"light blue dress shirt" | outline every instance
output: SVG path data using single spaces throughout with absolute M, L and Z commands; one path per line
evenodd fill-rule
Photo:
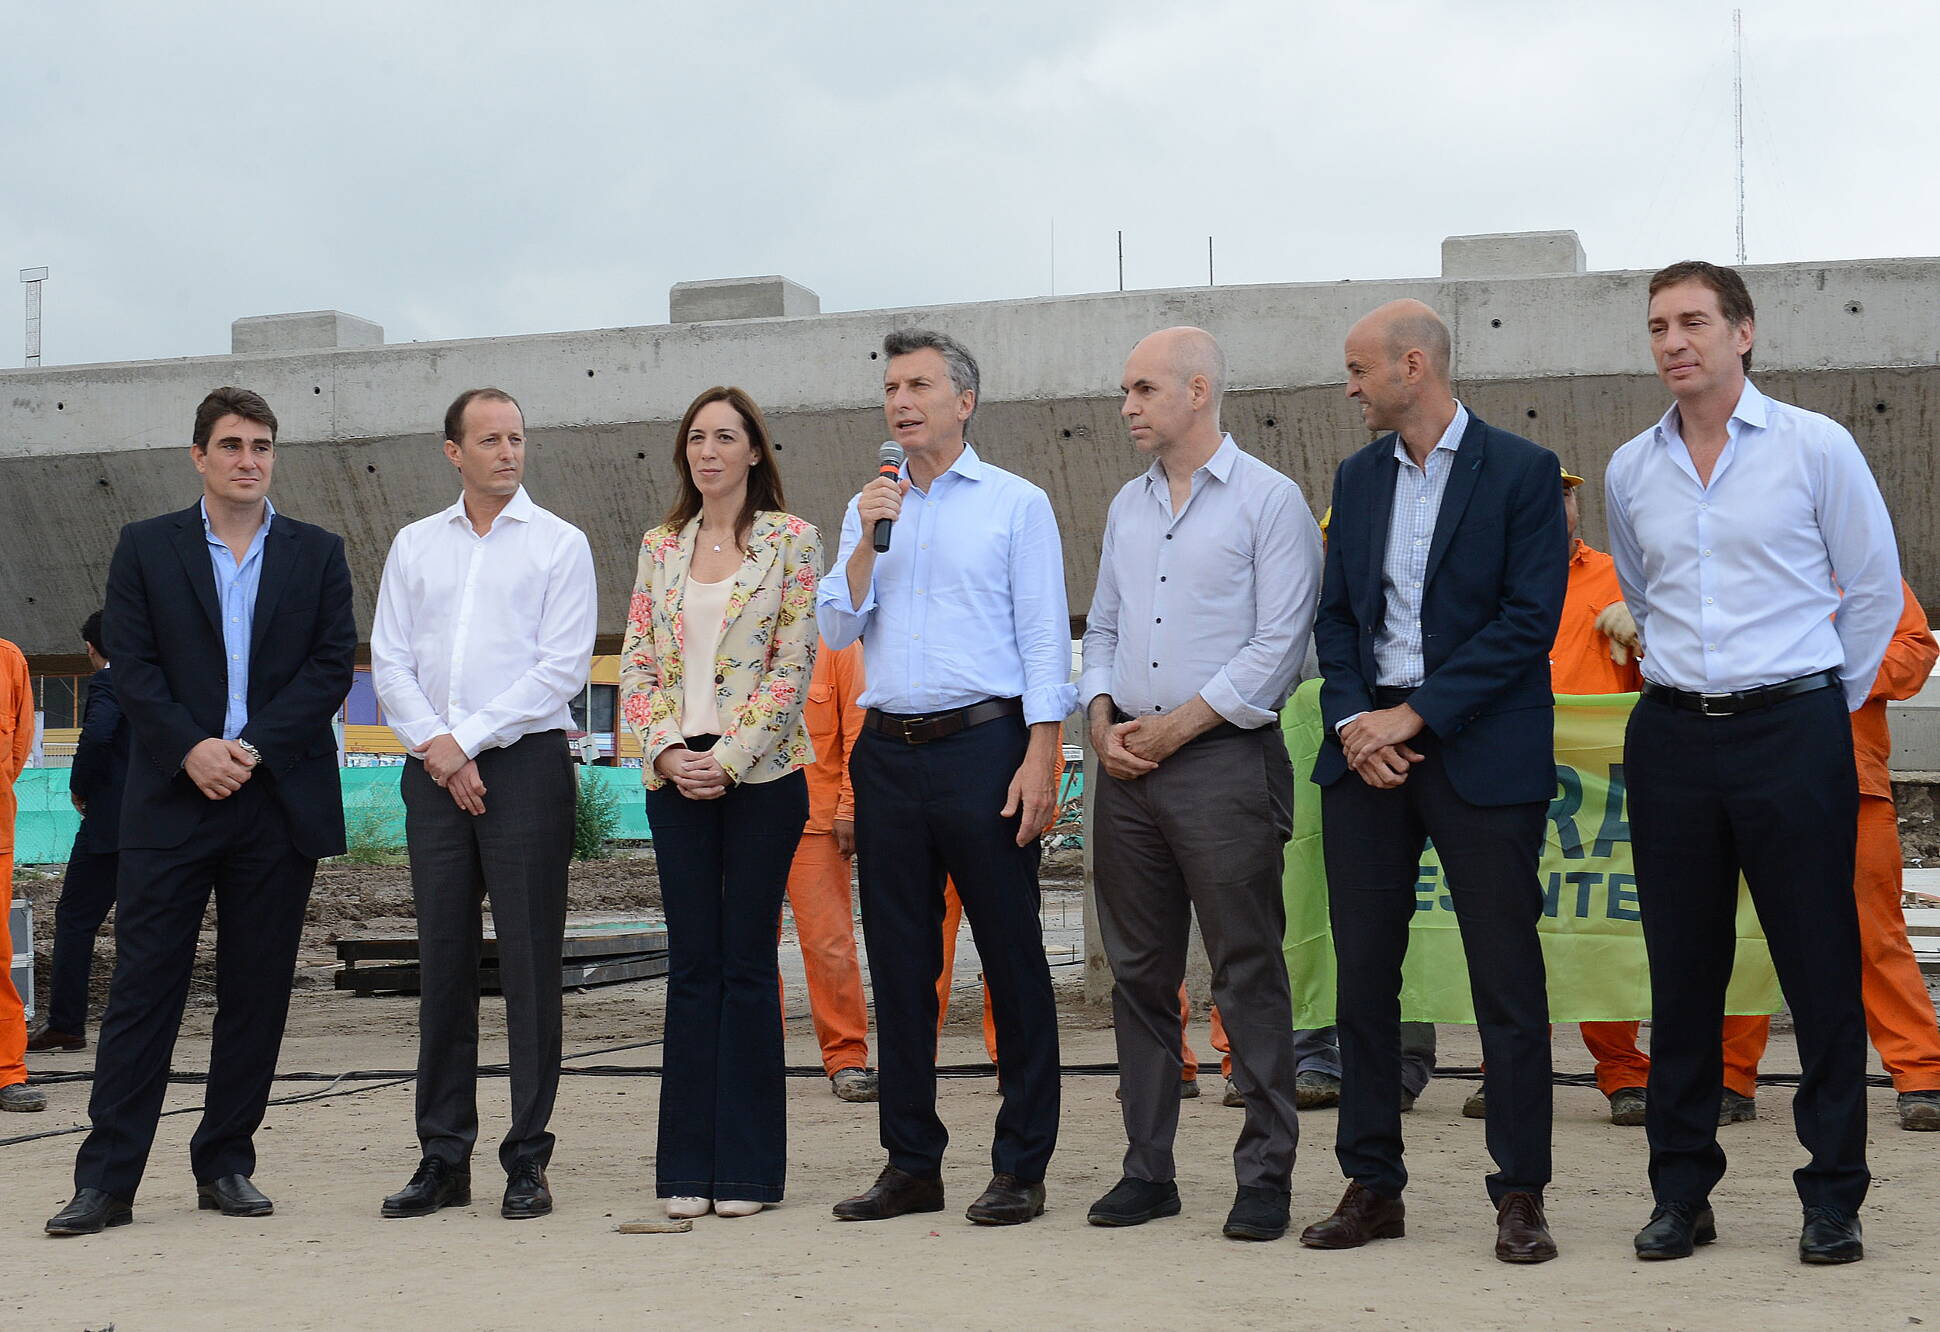
M 247 723 L 250 655 L 255 606 L 260 585 L 266 539 L 276 513 L 266 496 L 264 518 L 239 565 L 229 548 L 211 529 L 205 499 L 200 506 L 220 609 L 227 678 L 226 701 L 223 739 L 237 740 Z
M 1250 730 L 1276 722 L 1306 651 L 1319 590 L 1322 552 L 1318 528 L 1297 484 L 1241 448 L 1227 434 L 1216 452 L 1192 474 L 1188 502 L 1174 514 L 1167 474 L 1158 460 L 1119 491 L 1109 509 L 1096 587 L 1084 639 L 1080 703 L 1108 693 L 1117 709 L 1134 716 L 1170 712 L 1197 695 L 1226 721 Z
M 1707 484 L 1700 481 L 1682 436 L 1677 407 L 1614 454 L 1605 478 L 1611 551 L 1624 596 L 1643 638 L 1643 676 L 1664 686 L 1699 693 L 1735 692 L 1837 668 L 1851 710 L 1865 703 L 1904 606 L 1892 521 L 1874 479 L 1850 433 L 1831 419 L 1766 397 L 1747 381 L 1727 426 L 1727 442 Z
M 1415 687 L 1423 683 L 1426 674 L 1421 619 L 1427 561 L 1440 508 L 1470 416 L 1458 400 L 1455 415 L 1421 468 L 1416 466 L 1397 432 L 1393 449 L 1399 463 L 1382 566 L 1385 612 L 1382 628 L 1374 640 L 1378 686 Z
M 924 491 L 913 487 L 905 493 L 889 551 L 877 557 L 862 605 L 852 604 L 845 570 L 863 534 L 853 498 L 845 511 L 839 552 L 818 590 L 818 627 L 829 646 L 838 649 L 863 637 L 867 678 L 860 705 L 898 714 L 924 714 L 955 709 L 993 698 L 1022 698 L 1026 723 L 1062 722 L 1076 707 L 1076 687 L 1071 681 L 1070 629 L 1060 538 L 1048 496 L 1036 485 L 980 459 L 967 442 L 959 458 Z

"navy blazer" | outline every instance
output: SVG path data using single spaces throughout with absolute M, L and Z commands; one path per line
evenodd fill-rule
M 118 848 L 119 821 L 130 748 L 129 730 L 116 696 L 110 668 L 103 668 L 89 677 L 81 727 L 70 773 L 70 793 L 86 805 L 75 845 L 83 851 L 98 854 L 114 853 Z
M 124 527 L 110 567 L 103 620 L 118 695 L 133 734 L 119 836 L 121 849 L 180 847 L 197 828 L 208 803 L 181 768 L 193 746 L 223 732 L 228 679 L 217 592 L 199 504 Z M 269 527 L 253 620 L 247 692 L 248 722 L 240 735 L 262 754 L 262 765 L 250 780 L 271 782 L 297 854 L 315 860 L 346 849 L 333 720 L 350 689 L 357 641 L 350 578 L 341 537 L 279 513 Z
M 1409 701 L 1441 743 L 1444 765 L 1456 793 L 1471 804 L 1487 806 L 1550 800 L 1554 796 L 1553 703 L 1549 657 L 1559 626 L 1568 579 L 1568 545 L 1558 458 L 1550 451 L 1471 416 L 1453 464 L 1430 543 L 1422 605 L 1424 680 Z M 1315 624 L 1325 733 L 1312 780 L 1330 786 L 1349 772 L 1335 729 L 1345 717 L 1374 708 L 1375 639 L 1386 614 L 1383 567 L 1399 463 L 1392 432 L 1352 454 L 1337 470 L 1322 591 Z

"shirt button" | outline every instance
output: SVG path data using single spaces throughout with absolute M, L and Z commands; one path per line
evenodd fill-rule
M 1706 644 L 1706 650 L 1712 652 L 1717 652 L 1716 644 Z
M 1710 605 L 1714 603 L 1714 598 L 1707 596 L 1704 600 L 1706 605 Z
M 1707 548 L 1701 551 L 1702 556 L 1708 558 L 1712 555 L 1712 551 Z
M 1699 506 L 1700 510 L 1708 510 L 1709 506 L 1708 502 L 1701 502 Z
M 1174 539 L 1172 533 L 1167 533 L 1164 538 L 1168 541 Z
M 1154 662 L 1151 665 L 1153 669 L 1157 669 L 1160 663 Z
M 1162 624 L 1162 617 L 1155 617 L 1155 624 Z
M 1161 575 L 1159 581 L 1162 583 L 1167 581 L 1167 577 L 1165 575 Z

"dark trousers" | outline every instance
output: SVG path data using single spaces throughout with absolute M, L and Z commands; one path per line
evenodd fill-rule
M 1853 880 L 1858 798 L 1849 719 L 1841 690 L 1832 687 L 1730 717 L 1708 717 L 1645 698 L 1634 709 L 1626 736 L 1626 775 L 1638 896 L 1651 973 L 1652 1005 L 1651 1066 L 1646 1117 L 1652 1187 L 1658 1201 L 1703 1202 L 1726 1170 L 1716 1124 L 1722 1085 L 1720 1038 L 1726 987 L 1733 967 L 1739 875 L 1748 885 L 1795 1025 L 1803 1075 L 1792 1103 L 1797 1136 L 1812 1158 L 1794 1177 L 1803 1202 L 1856 1212 L 1867 1191 L 1865 1100 L 1866 1037 Z
M 806 777 L 799 769 L 773 781 L 732 786 L 719 799 L 691 801 L 670 783 L 645 795 L 668 930 L 669 968 L 656 1159 L 657 1194 L 774 1203 L 783 1198 L 786 1160 L 785 1068 L 779 991 L 776 926 L 792 860 L 809 813 Z
M 1298 1069 L 1284 951 L 1283 847 L 1292 830 L 1292 770 L 1278 726 L 1246 731 L 1223 730 L 1187 744 L 1146 775 L 1126 782 L 1099 771 L 1094 809 L 1096 902 L 1105 952 L 1113 972 L 1113 1023 L 1120 1070 L 1121 1110 L 1129 1145 L 1122 1171 L 1131 1178 L 1172 1181 L 1181 1071 L 1179 992 L 1186 968 L 1190 919 L 1196 913 L 1212 971 L 1212 991 L 1231 1044 L 1233 1083 L 1245 1099 L 1245 1118 L 1234 1153 L 1237 1183 L 1287 1193 L 1298 1135 L 1294 1088 Z
M 875 998 L 880 1081 L 879 1131 L 891 1165 L 930 1178 L 939 1173 L 949 1135 L 936 1110 L 937 983 L 942 967 L 943 880 L 953 879 L 981 959 L 995 1025 L 1001 1101 L 992 1148 L 993 1171 L 1041 1181 L 1056 1143 L 1060 1098 L 1056 1009 L 1039 919 L 1038 840 L 1017 846 L 1018 817 L 1001 817 L 1009 786 L 1027 749 L 1027 727 L 1013 715 L 984 723 L 931 743 L 908 745 L 865 728 L 850 762 L 856 809 L 861 912 Z
M 75 1035 L 85 1035 L 88 1014 L 88 996 L 95 938 L 116 900 L 119 854 L 84 851 L 78 836 L 68 862 L 55 914 L 47 1020 L 49 1030 Z
M 133 1199 L 142 1177 L 161 1108 L 206 906 L 213 891 L 217 905 L 216 1007 L 202 1120 L 189 1147 L 196 1181 L 255 1173 L 254 1133 L 263 1118 L 287 1014 L 298 942 L 317 863 L 294 852 L 283 812 L 265 770 L 225 800 L 207 803 L 197 827 L 179 848 L 128 848 L 119 854 L 116 964 L 97 1046 L 96 1069 L 89 1107 L 93 1127 L 77 1155 L 75 1188 L 97 1188 L 119 1198 Z
M 549 1162 L 555 1140 L 547 1127 L 556 1097 L 562 1048 L 561 965 L 576 793 L 575 774 L 562 730 L 529 734 L 508 747 L 487 749 L 477 755 L 486 811 L 477 817 L 459 808 L 416 760 L 406 761 L 401 778 L 414 899 L 420 936 L 420 1043 L 416 1097 L 417 1130 L 424 1155 L 467 1165 L 477 1138 L 478 1012 L 483 900 L 490 899 L 506 1015 L 512 1117 L 499 1154 L 507 1171 L 520 1161 Z
M 1399 991 L 1424 842 L 1431 837 L 1439 853 L 1461 933 L 1485 1061 L 1486 1144 L 1499 1169 L 1486 1180 L 1492 1202 L 1513 1191 L 1541 1192 L 1551 1178 L 1551 1066 L 1545 969 L 1537 932 L 1543 897 L 1537 874 L 1546 806 L 1540 803 L 1480 807 L 1463 800 L 1448 780 L 1438 737 L 1424 733 L 1408 743 L 1424 756 L 1398 789 L 1374 789 L 1351 771 L 1323 792 L 1324 846 L 1338 974 L 1337 1018 L 1343 1074 L 1336 1152 L 1344 1174 L 1380 1195 L 1398 1196 L 1406 1184 L 1400 1121 Z

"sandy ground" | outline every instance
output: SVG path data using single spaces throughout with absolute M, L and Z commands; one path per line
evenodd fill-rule
M 1648 1212 L 1642 1131 L 1609 1127 L 1594 1090 L 1559 1088 L 1550 1212 L 1563 1257 L 1537 1269 L 1493 1262 L 1481 1126 L 1458 1113 L 1471 1082 L 1439 1079 L 1406 1121 L 1412 1173 L 1408 1238 L 1344 1254 L 1225 1241 L 1217 1231 L 1232 1192 L 1229 1152 L 1241 1113 L 1219 1106 L 1217 1073 L 1207 1073 L 1205 1096 L 1182 1105 L 1179 1167 L 1185 1214 L 1130 1231 L 1088 1227 L 1084 1208 L 1115 1181 L 1122 1140 L 1109 1077 L 1069 1075 L 1046 1217 L 1024 1228 L 979 1229 L 960 1216 L 982 1185 L 997 1092 L 991 1078 L 946 1080 L 941 1103 L 957 1137 L 946 1169 L 949 1211 L 877 1224 L 837 1224 L 828 1205 L 869 1183 L 880 1163 L 873 1108 L 836 1102 L 819 1076 L 790 1081 L 791 1171 L 788 1202 L 750 1220 L 702 1219 L 689 1235 L 621 1236 L 616 1223 L 656 1213 L 651 1166 L 658 1081 L 650 1077 L 567 1077 L 553 1125 L 561 1140 L 550 1174 L 559 1210 L 543 1220 L 513 1224 L 498 1217 L 495 1159 L 481 1150 L 474 1205 L 422 1220 L 384 1221 L 376 1215 L 379 1197 L 404 1183 L 415 1163 L 409 1085 L 271 1109 L 259 1141 L 258 1183 L 278 1202 L 274 1218 L 246 1221 L 197 1212 L 185 1154 L 195 1115 L 165 1117 L 133 1225 L 91 1238 L 51 1241 L 39 1226 L 69 1196 L 74 1135 L 0 1148 L 10 1219 L 0 1224 L 0 1326 L 11 1328 L 629 1327 L 662 1321 L 736 1320 L 737 1325 L 917 1327 L 1238 1325 L 1751 1327 L 1902 1326 L 1939 1319 L 1940 1136 L 1898 1131 L 1889 1091 L 1870 1094 L 1874 1191 L 1865 1217 L 1869 1258 L 1852 1268 L 1806 1269 L 1795 1260 L 1797 1213 L 1788 1173 L 1800 1160 L 1780 1086 L 1761 1091 L 1759 1121 L 1725 1130 L 1734 1169 L 1716 1196 L 1722 1239 L 1690 1261 L 1645 1266 L 1631 1258 L 1629 1237 Z M 281 1062 L 284 1070 L 408 1069 L 414 1059 L 415 1001 L 299 992 Z M 567 997 L 568 1053 L 648 1039 L 660 1031 L 661 988 L 644 982 Z M 1294 1183 L 1296 1225 L 1328 1212 L 1342 1187 L 1330 1152 L 1334 1113 L 1310 1112 Z M 1109 1061 L 1113 1052 L 1103 1016 L 1077 1003 L 1077 967 L 1063 969 L 1065 1063 Z M 0 1135 L 82 1122 L 86 1084 L 53 1084 L 49 1114 L 6 1117 Z M 968 985 L 941 1050 L 946 1064 L 982 1060 Z M 211 1009 L 192 1008 L 176 1067 L 205 1068 Z M 486 1080 L 480 1100 L 487 1144 L 505 1127 L 505 1083 Z M 1470 1029 L 1444 1028 L 1443 1065 L 1473 1067 L 1478 1052 Z M 789 1020 L 789 1062 L 816 1062 L 806 1019 Z M 1573 1028 L 1557 1034 L 1559 1068 L 1589 1067 Z M 486 1002 L 487 1058 L 502 1050 L 502 1009 Z M 650 1047 L 577 1062 L 652 1066 Z M 1797 1068 L 1789 1036 L 1777 1036 L 1767 1071 Z M 88 1067 L 92 1052 L 41 1060 L 39 1071 Z M 175 1087 L 169 1106 L 195 1106 L 195 1088 Z

